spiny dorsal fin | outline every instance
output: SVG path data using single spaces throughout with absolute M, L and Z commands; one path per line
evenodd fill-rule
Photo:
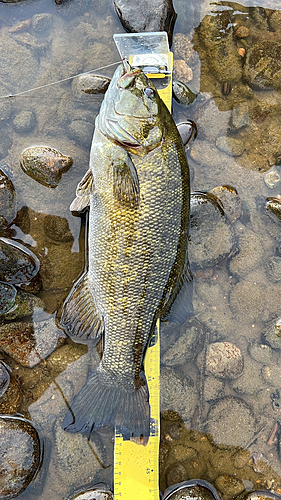
M 117 159 L 113 164 L 113 185 L 114 195 L 119 202 L 125 205 L 134 209 L 138 207 L 139 203 L 140 192 L 138 176 L 134 165 L 128 154 L 126 160 L 121 159 L 118 161 Z
M 75 341 L 79 342 L 89 340 L 98 339 L 104 331 L 103 321 L 100 317 L 95 304 L 89 285 L 87 273 L 80 277 L 74 285 L 64 303 L 60 324 L 71 338 Z
M 84 210 L 89 206 L 90 202 L 90 194 L 94 194 L 94 186 L 92 170 L 89 169 L 79 183 L 76 190 L 76 197 L 70 206 L 70 210 L 80 212 Z

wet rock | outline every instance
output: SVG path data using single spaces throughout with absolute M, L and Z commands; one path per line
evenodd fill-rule
M 275 320 L 269 325 L 264 333 L 263 337 L 266 342 L 274 349 L 280 349 L 281 347 L 281 318 L 279 318 Z
M 67 219 L 57 216 L 47 215 L 44 220 L 44 228 L 45 234 L 53 240 L 59 242 L 69 242 L 74 240 L 73 236 L 70 230 L 69 225 Z
M 230 156 L 235 156 L 233 157 L 241 156 L 245 150 L 245 147 L 242 141 L 228 136 L 221 136 L 216 139 L 216 145 L 219 150 L 225 153 Z
M 97 485 L 96 487 L 90 490 L 85 491 L 81 493 L 80 493 L 71 499 L 72 500 L 113 500 L 113 494 L 106 485 Z
M 233 463 L 235 468 L 241 469 L 249 462 L 250 458 L 250 451 L 248 450 L 239 450 L 234 454 L 233 459 Z
M 249 13 L 254 23 L 255 27 L 256 27 L 261 30 L 267 31 L 268 29 L 268 24 L 267 15 L 265 9 L 262 7 L 257 6 L 255 7 L 249 7 Z
M 280 222 L 281 220 L 281 197 L 276 196 L 278 197 L 270 197 L 266 199 L 265 208 L 267 214 L 271 217 L 274 222 Z
M 167 486 L 173 485 L 179 483 L 188 479 L 188 475 L 186 470 L 183 464 L 179 463 L 174 465 L 173 465 L 168 468 L 165 475 L 166 477 L 166 482 Z
M 233 379 L 239 377 L 243 371 L 244 363 L 243 356 L 239 348 L 228 342 L 216 342 L 208 345 L 206 353 L 205 364 L 205 371 L 206 375 L 212 375 L 219 378 L 228 379 Z M 199 367 L 202 367 L 204 353 L 202 350 L 197 359 L 197 363 Z
M 273 166 L 269 171 L 265 173 L 264 177 L 264 181 L 267 187 L 268 187 L 271 189 L 272 189 L 280 185 L 281 181 L 281 175 L 280 170 L 278 166 Z
M 222 493 L 225 500 L 229 500 L 237 496 L 242 493 L 245 489 L 245 487 L 243 481 L 234 476 L 224 475 L 220 475 L 222 476 L 217 477 L 215 481 L 215 485 L 218 490 Z
M 171 366 L 180 365 L 194 359 L 203 346 L 204 338 L 204 331 L 202 326 L 195 318 L 187 320 L 181 328 L 179 335 L 179 339 L 173 343 L 163 356 L 162 359 L 163 364 L 167 366 Z
M 65 337 L 64 332 L 56 327 L 54 317 L 50 317 L 52 318 L 40 321 L 28 322 L 18 322 L 8 323 L 0 326 L 0 349 L 14 359 L 23 366 L 32 367 L 36 365 L 49 356 L 56 348 L 60 339 Z
M 196 113 L 193 118 L 197 125 L 201 144 L 200 145 L 200 149 L 202 149 L 202 139 L 207 139 L 209 143 L 216 140 L 219 135 L 225 134 L 225 130 L 227 130 L 229 126 L 229 122 L 231 117 L 231 111 L 220 112 L 213 99 L 210 99 L 201 106 Z M 208 161 L 205 165 L 209 165 Z
M 231 126 L 233 130 L 238 130 L 249 125 L 249 107 L 247 103 L 246 102 L 242 102 L 240 103 L 239 103 L 233 108 L 231 118 Z
M 4 80 L 9 89 L 9 92 L 3 94 L 6 95 L 12 92 L 21 91 L 30 88 L 30 81 L 35 82 L 38 75 L 38 71 L 39 65 L 37 57 L 32 51 L 16 42 L 11 36 L 7 37 L 3 36 L 0 41 L 0 55 L 1 77 L 3 82 Z M 2 141 L 2 131 L 1 133 L 1 143 Z M 5 100 L 2 101 L 4 104 Z
M 281 370 L 280 366 L 276 365 L 272 365 L 268 366 L 264 366 L 261 371 L 263 380 L 265 382 L 276 388 L 276 387 L 280 387 L 281 379 Z
M 198 499 L 207 500 L 220 500 L 220 498 L 214 487 L 211 484 L 204 480 L 196 479 L 191 479 L 193 480 L 186 481 L 180 484 L 174 484 L 165 490 L 163 500 L 200 500 Z
M 103 76 L 89 74 L 85 74 L 73 79 L 72 88 L 74 92 L 83 92 L 87 94 L 95 94 L 99 93 L 104 94 L 106 91 L 110 83 L 110 79 Z
M 191 447 L 186 447 L 185 445 L 181 444 L 177 444 L 172 450 L 172 457 L 178 462 L 190 461 L 194 461 L 198 456 L 198 451 L 195 449 Z
M 251 395 L 257 398 L 264 390 L 264 386 L 261 374 L 261 366 L 251 359 L 248 358 L 245 362 L 244 370 L 241 376 L 235 380 L 232 380 L 230 383 L 231 388 L 238 394 L 243 396 L 247 396 Z
M 230 307 L 233 313 L 237 320 L 248 323 L 252 322 L 261 318 L 263 314 L 264 300 L 264 294 L 263 290 L 260 286 L 255 283 L 244 281 L 246 282 L 238 282 L 232 290 L 230 294 Z
M 263 364 L 267 364 L 272 362 L 274 358 L 274 353 L 269 345 L 260 343 L 256 341 L 254 341 L 249 345 L 248 350 L 248 351 L 250 355 L 253 360 Z
M 7 283 L 1 282 L 0 283 L 0 315 L 8 313 L 8 312 L 13 306 L 15 302 L 17 292 L 14 286 Z
M 281 280 L 281 257 L 277 256 L 272 256 L 265 263 L 267 274 L 270 280 L 274 282 L 277 282 Z
M 12 284 L 29 284 L 32 279 L 39 272 L 40 263 L 37 257 L 29 250 L 18 242 L 1 237 L 0 240 L 0 280 Z
M 204 382 L 204 399 L 209 403 L 215 400 L 224 396 L 224 389 L 225 383 L 223 379 L 218 379 L 218 378 L 211 375 L 205 377 Z
M 13 221 L 15 217 L 15 191 L 14 186 L 12 182 L 3 170 L 0 169 L 0 215 L 5 221 L 4 225 L 0 220 L 0 228 L 5 227 Z
M 280 32 L 281 30 L 281 11 L 279 10 L 274 10 L 272 14 L 269 19 L 269 25 L 270 29 L 276 32 Z
M 245 37 L 249 36 L 249 30 L 246 26 L 240 25 L 235 31 L 235 35 L 239 38 L 247 38 Z
M 193 72 L 192 70 L 187 64 L 184 60 L 176 59 L 178 60 L 174 60 L 173 69 L 176 80 L 177 79 L 187 84 L 189 82 L 193 79 Z
M 263 256 L 263 249 L 258 235 L 248 229 L 241 231 L 238 244 L 239 248 L 239 253 L 234 256 L 231 260 L 229 264 L 230 272 L 236 276 L 241 278 L 245 276 L 259 265 Z
M 269 89 L 281 89 L 281 43 L 274 41 L 260 38 L 249 48 L 246 55 L 246 59 L 244 67 L 244 77 L 249 85 L 254 89 L 262 90 Z
M 0 414 L 5 415 L 14 415 L 20 408 L 22 401 L 22 394 L 21 389 L 18 382 L 12 375 L 8 374 L 9 378 L 8 383 L 6 389 L 2 395 L 1 393 L 0 402 Z M 1 383 L 3 376 L 3 366 L 0 370 Z M 3 364 L 3 361 L 0 363 Z
M 105 462 L 105 451 L 102 444 L 96 433 L 94 441 L 93 437 L 90 442 L 91 448 L 88 443 L 88 436 L 79 433 L 75 434 L 71 434 L 62 430 L 61 422 L 57 421 L 55 425 L 55 447 L 54 451 L 55 455 L 56 467 L 57 472 L 67 486 L 76 486 L 86 484 L 89 482 L 89 477 L 94 478 L 101 469 L 100 461 L 103 465 L 107 465 Z M 99 456 L 99 461 L 95 458 Z
M 37 33 L 42 33 L 47 30 L 51 27 L 53 22 L 52 15 L 48 13 L 40 13 L 42 14 L 37 14 L 33 15 L 31 22 L 32 22 L 32 26 L 33 30 Z
M 4 321 L 13 321 L 26 316 L 31 316 L 34 312 L 36 307 L 37 309 L 41 308 L 43 311 L 44 305 L 42 300 L 38 297 L 29 293 L 25 292 L 21 290 L 18 290 L 15 299 L 14 307 L 4 314 L 2 313 L 0 316 L 0 322 Z
M 190 142 L 193 137 L 194 141 L 197 135 L 197 127 L 195 123 L 191 120 L 187 120 L 186 122 L 182 122 L 176 125 L 179 132 L 184 146 L 185 146 Z M 191 173 L 191 178 L 192 176 L 192 171 Z
M 67 129 L 67 133 L 70 139 L 72 139 L 76 142 L 80 144 L 84 147 L 90 149 L 91 145 L 94 128 L 93 124 L 87 121 L 83 120 L 73 120 Z
M 182 373 L 171 368 L 166 367 L 162 367 L 160 376 L 161 390 L 161 411 L 169 410 L 173 410 L 178 412 L 184 420 L 189 420 L 192 416 L 195 408 L 198 402 L 198 394 L 194 387 L 194 383 L 192 379 L 186 376 Z
M 114 4 L 116 12 L 120 20 L 122 25 L 127 32 L 152 32 L 165 31 L 168 33 L 170 44 L 171 46 L 174 24 L 177 16 L 173 6 L 172 0 L 154 0 L 153 3 L 146 0 L 114 0 Z
M 210 193 L 215 195 L 220 201 L 223 208 L 225 214 L 230 222 L 233 223 L 241 216 L 242 208 L 242 203 L 237 191 L 236 188 L 229 185 L 224 185 L 222 186 L 218 186 L 212 189 Z
M 25 149 L 22 154 L 21 167 L 25 173 L 41 184 L 45 186 L 54 188 L 57 187 L 61 178 L 63 173 L 67 172 L 73 163 L 73 158 L 64 155 L 57 150 L 52 148 L 42 146 L 42 147 L 39 146 Z
M 13 144 L 13 140 L 12 139 L 11 134 L 8 133 L 2 130 L 1 129 L 1 134 L 0 153 L 0 160 L 6 158 L 8 155 L 11 148 Z
M 189 256 L 191 267 L 195 269 L 209 265 L 213 265 L 221 259 L 226 257 L 232 250 L 234 243 L 234 234 L 230 225 L 228 224 L 221 205 L 218 199 L 215 195 L 208 193 L 193 193 L 191 197 L 189 247 Z
M 188 65 L 192 67 L 197 63 L 198 59 L 198 53 L 194 50 L 193 45 L 192 38 L 186 34 L 180 33 L 176 33 L 173 39 L 173 51 L 175 59 L 181 59 L 185 61 Z
M 183 82 L 175 80 L 173 82 L 173 96 L 176 101 L 180 104 L 186 106 L 193 103 L 196 98 L 198 94 L 192 90 L 186 85 Z
M 208 413 L 208 422 L 207 426 L 208 430 L 213 436 L 216 443 L 221 446 L 226 445 L 239 446 L 244 447 L 252 438 L 255 432 L 255 418 L 251 409 L 243 400 L 231 396 L 227 396 L 212 404 Z
M 25 110 L 20 112 L 20 113 L 16 115 L 13 121 L 13 127 L 15 131 L 21 134 L 25 134 L 31 132 L 34 128 L 36 124 L 36 116 L 33 110 Z
M 22 418 L 18 417 L 0 416 L 0 442 L 1 454 L 0 459 L 1 479 L 0 494 L 1 498 L 9 500 L 17 496 L 25 490 L 28 485 L 34 478 L 39 468 L 42 457 L 42 449 L 40 439 L 36 430 L 30 422 Z

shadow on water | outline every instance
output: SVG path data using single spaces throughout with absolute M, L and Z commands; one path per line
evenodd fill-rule
M 160 485 L 162 491 L 173 484 L 195 478 L 210 481 L 226 500 L 244 497 L 248 491 L 266 489 L 281 492 L 280 435 L 280 284 L 281 276 L 280 231 L 281 159 L 280 139 L 281 37 L 281 14 L 269 0 L 254 5 L 224 2 L 214 4 L 174 0 L 174 7 L 178 14 L 173 43 L 175 78 L 191 88 L 192 100 L 184 102 L 184 95 L 173 100 L 173 112 L 176 123 L 191 119 L 197 124 L 198 136 L 186 150 L 192 174 L 192 191 L 201 193 L 193 197 L 190 236 L 190 257 L 194 280 L 194 316 L 180 327 L 167 323 L 162 325 L 161 352 L 161 404 Z M 0 190 L 0 236 L 21 243 L 40 261 L 39 277 L 4 288 L 14 306 L 0 316 L 0 353 L 4 391 L 0 401 L 1 413 L 18 413 L 29 419 L 43 436 L 45 447 L 43 464 L 36 478 L 18 498 L 24 500 L 67 499 L 99 482 L 112 483 L 113 444 L 111 430 L 104 429 L 87 436 L 62 432 L 61 424 L 69 405 L 100 360 L 95 347 L 72 343 L 58 327 L 62 305 L 73 283 L 85 266 L 85 219 L 72 216 L 68 208 L 75 195 L 76 186 L 88 168 L 90 147 L 95 121 L 104 95 L 84 93 L 75 79 L 16 98 L 0 99 L 0 168 L 12 182 L 12 186 L 2 174 Z M 73 0 L 57 5 L 50 0 L 0 3 L 0 95 L 15 93 L 115 62 L 119 58 L 111 36 L 124 30 L 108 2 Z M 53 189 L 37 182 L 21 169 L 22 152 L 29 147 L 50 147 L 73 159 L 73 165 L 66 171 Z M 103 71 L 102 75 L 111 78 L 115 67 Z M 275 205 L 266 203 L 267 197 L 277 200 Z

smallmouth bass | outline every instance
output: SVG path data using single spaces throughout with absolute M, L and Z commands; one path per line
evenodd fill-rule
M 82 211 L 90 204 L 88 253 L 88 270 L 75 284 L 64 304 L 61 320 L 61 324 L 74 341 L 79 342 L 98 338 L 104 334 L 104 348 L 101 362 L 75 398 L 63 422 L 63 427 L 66 431 L 89 433 L 94 429 L 111 424 L 120 428 L 125 438 L 149 436 L 150 412 L 148 388 L 143 370 L 144 357 L 158 318 L 171 321 L 184 322 L 192 311 L 191 297 L 192 279 L 189 269 L 187 250 L 190 190 L 189 169 L 182 141 L 172 117 L 153 84 L 139 68 L 133 69 L 125 61 L 116 71 L 106 94 L 97 118 L 90 156 L 90 168 L 78 185 L 75 199 L 70 208 L 74 211 Z

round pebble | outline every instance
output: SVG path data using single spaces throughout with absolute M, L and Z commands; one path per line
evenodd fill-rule
M 186 470 L 183 464 L 179 463 L 175 464 L 177 465 L 173 465 L 168 468 L 165 475 L 166 475 L 166 482 L 168 486 L 173 485 L 177 483 L 179 483 L 188 479 L 188 475 Z
M 248 36 L 249 36 L 249 29 L 247 27 L 243 26 L 239 26 L 236 30 L 235 33 L 238 38 L 244 38 Z
M 212 434 L 215 442 L 221 446 L 228 445 L 239 446 L 244 447 L 252 438 L 255 432 L 255 418 L 252 411 L 248 405 L 241 399 L 230 396 L 227 396 L 212 404 L 208 413 L 208 432 Z
M 36 430 L 30 422 L 20 417 L 4 416 L 0 416 L 0 447 L 1 451 L 0 458 L 1 480 L 0 489 L 0 498 L 4 500 L 10 500 L 22 493 L 33 479 L 38 471 L 41 461 L 41 444 L 40 439 Z
M 74 91 L 83 92 L 89 94 L 105 93 L 110 83 L 110 79 L 103 76 L 93 75 L 89 74 L 85 74 L 73 79 L 72 88 Z
M 70 139 L 71 139 L 82 145 L 82 146 L 90 149 L 91 145 L 94 127 L 94 125 L 88 121 L 77 119 L 78 120 L 73 120 L 70 124 L 67 130 L 67 133 Z
M 64 155 L 57 150 L 56 149 L 43 146 L 38 146 L 25 149 L 22 154 L 21 167 L 25 173 L 41 184 L 45 186 L 54 188 L 57 187 L 62 176 L 71 166 L 73 162 L 72 158 Z
M 243 370 L 244 363 L 243 356 L 239 348 L 232 344 L 227 342 L 218 342 L 210 344 L 207 348 L 205 366 L 206 375 L 212 375 L 219 378 L 233 379 L 239 377 Z M 203 359 L 203 350 L 197 358 L 197 363 L 201 368 Z
M 281 176 L 279 171 L 274 165 L 271 169 L 264 174 L 264 181 L 267 187 L 269 187 L 271 190 L 279 185 L 280 185 L 281 180 Z
M 218 490 L 223 494 L 223 498 L 226 500 L 231 500 L 229 499 L 234 498 L 243 492 L 245 489 L 243 481 L 233 476 L 227 475 L 222 475 L 218 477 L 217 477 L 215 481 L 215 485 Z
M 273 354 L 272 348 L 268 345 L 259 343 L 260 342 L 254 341 L 249 345 L 248 350 L 249 353 L 252 359 L 260 363 L 267 364 L 272 362 Z
M 25 110 L 16 115 L 13 121 L 13 127 L 15 131 L 21 134 L 27 133 L 31 132 L 34 128 L 36 124 L 36 116 L 33 110 Z

